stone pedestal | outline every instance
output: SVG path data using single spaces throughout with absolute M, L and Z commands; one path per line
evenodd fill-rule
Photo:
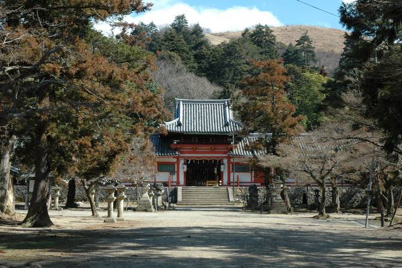
M 110 185 L 108 185 L 105 189 L 108 195 L 106 199 L 106 200 L 108 203 L 108 213 L 107 218 L 103 221 L 106 223 L 113 223 L 117 222 L 116 218 L 113 217 L 113 203 L 115 200 L 114 194 L 116 189 L 114 186 Z
M 284 201 L 281 197 L 281 191 L 282 191 L 281 187 L 281 183 L 276 183 L 268 190 L 270 191 L 271 201 L 271 210 L 270 208 L 271 213 L 278 213 L 287 214 L 288 212 L 287 208 Z
M 138 203 L 137 209 L 136 209 L 137 211 L 154 212 L 154 209 L 152 203 L 152 199 L 149 194 L 148 192 L 150 188 L 149 185 L 145 185 L 143 189 L 144 193 L 143 193 L 141 198 Z
M 124 207 L 124 200 L 126 196 L 124 192 L 126 188 L 123 184 L 119 184 L 116 188 L 117 188 L 117 194 L 118 194 L 116 198 L 117 200 L 117 221 L 124 221 L 123 215 Z

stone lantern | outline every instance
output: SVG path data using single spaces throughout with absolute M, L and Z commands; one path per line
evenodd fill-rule
M 108 203 L 108 213 L 107 217 L 104 222 L 109 223 L 115 223 L 116 221 L 116 220 L 113 216 L 113 203 L 115 200 L 114 194 L 116 189 L 113 185 L 109 185 L 105 187 L 106 193 L 107 191 L 107 196 L 106 200 Z
M 287 214 L 288 212 L 285 202 L 282 198 L 281 195 L 283 184 L 283 183 L 278 180 L 274 180 L 269 190 L 271 193 L 271 210 L 270 208 L 271 213 L 283 213 Z

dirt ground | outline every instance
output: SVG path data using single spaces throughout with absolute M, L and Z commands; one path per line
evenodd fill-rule
M 328 220 L 316 220 L 313 213 L 298 213 L 286 215 L 262 214 L 244 211 L 239 208 L 178 208 L 174 210 L 152 213 L 127 211 L 124 216 L 126 221 L 109 224 L 103 223 L 104 218 L 92 218 L 88 209 L 50 211 L 55 226 L 48 228 L 23 228 L 10 221 L 0 221 L 0 267 L 34 267 L 39 265 L 45 267 L 227 267 L 402 267 L 402 227 L 378 228 L 378 222 L 371 220 L 369 229 L 364 228 L 364 215 L 332 214 Z M 17 216 L 18 220 L 22 220 L 26 211 L 19 210 Z M 100 215 L 105 216 L 107 211 L 101 210 Z M 369 219 L 374 219 L 378 215 L 371 215 Z

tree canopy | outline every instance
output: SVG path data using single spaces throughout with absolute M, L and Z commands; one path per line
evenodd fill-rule
M 298 132 L 298 124 L 302 118 L 301 116 L 295 116 L 296 107 L 288 101 L 285 90 L 285 84 L 290 80 L 286 74 L 286 70 L 282 65 L 281 61 L 270 60 L 268 61 L 261 61 L 253 62 L 253 74 L 245 78 L 243 82 L 243 87 L 238 102 L 235 107 L 246 127 L 248 132 L 271 133 L 270 139 L 263 139 L 259 142 L 262 147 L 267 153 L 276 154 L 276 146 Z
M 367 108 L 366 114 L 376 119 L 379 126 L 383 129 L 386 140 L 385 148 L 389 152 L 401 153 L 400 146 L 402 139 L 402 126 L 397 119 L 402 114 L 400 92 L 400 67 L 399 60 L 402 46 L 399 41 L 402 35 L 401 27 L 402 17 L 402 5 L 401 1 L 383 0 L 379 1 L 369 0 L 359 0 L 352 4 L 343 4 L 340 10 L 342 23 L 350 32 L 346 37 L 346 46 L 338 75 L 339 90 L 357 89 L 361 91 Z
M 88 0 L 79 2 L 51 1 L 2 1 L 2 25 L 0 35 L 4 41 L 1 45 L 2 54 L 0 76 L 1 124 L 14 124 L 14 134 L 23 138 L 24 159 L 35 166 L 35 186 L 29 210 L 24 222 L 27 226 L 47 226 L 52 224 L 47 213 L 46 201 L 48 196 L 49 173 L 60 174 L 65 172 L 81 170 L 80 165 L 86 165 L 82 175 L 94 176 L 107 173 L 119 155 L 130 143 L 129 132 L 133 135 L 147 135 L 161 121 L 163 113 L 161 91 L 153 84 L 148 70 L 152 63 L 152 58 L 144 51 L 98 37 L 91 36 L 91 21 L 146 10 L 149 6 L 140 1 L 106 1 L 100 2 Z M 129 56 L 126 62 L 106 49 L 98 50 L 110 46 Z M 95 157 L 96 161 L 89 160 L 88 156 Z

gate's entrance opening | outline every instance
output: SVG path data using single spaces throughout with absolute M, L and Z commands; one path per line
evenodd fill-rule
M 200 186 L 215 185 L 219 185 L 219 183 L 222 179 L 221 164 L 222 160 L 186 160 L 187 167 L 186 176 L 186 186 Z

